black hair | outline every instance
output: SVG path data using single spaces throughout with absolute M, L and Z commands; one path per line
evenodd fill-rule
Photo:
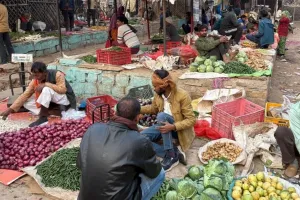
M 163 69 L 159 69 L 161 70 L 155 70 L 154 73 L 160 77 L 162 79 L 166 78 L 169 74 L 169 72 Z
M 33 73 L 43 73 L 47 71 L 47 67 L 45 63 L 41 62 L 35 62 L 32 64 L 31 71 Z
M 141 108 L 140 104 L 137 99 L 129 97 L 124 97 L 126 98 L 121 99 L 118 103 L 116 107 L 116 115 L 130 120 L 133 120 L 140 114 Z
M 242 15 L 241 18 L 247 18 L 247 16 L 246 15 Z
M 186 15 L 191 16 L 191 12 L 186 12 Z
M 117 21 L 118 19 L 119 21 L 125 23 L 123 24 L 128 24 L 128 19 L 124 16 L 121 16 L 117 17 Z
M 269 14 L 267 10 L 263 9 L 260 11 L 260 15 L 265 18 L 268 17 Z
M 208 26 L 204 24 L 203 24 L 199 26 L 198 30 L 201 31 L 204 29 L 208 30 Z
M 127 9 L 127 12 L 130 12 L 130 9 Z

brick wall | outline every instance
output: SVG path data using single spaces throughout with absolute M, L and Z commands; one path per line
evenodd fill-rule
M 51 64 L 47 67 L 50 69 L 55 69 L 63 71 L 66 75 L 67 80 L 69 81 L 74 90 L 77 97 L 81 97 L 85 98 L 105 94 L 111 95 L 118 99 L 122 98 L 128 93 L 129 89 L 140 86 L 151 84 L 151 77 L 152 71 L 145 69 L 127 70 L 120 72 L 105 71 L 89 69 L 79 68 L 73 65 L 65 66 Z M 247 99 L 259 105 L 264 106 L 267 98 L 268 88 L 270 81 L 269 77 L 246 77 L 242 78 L 232 78 L 223 82 L 225 88 L 234 88 L 241 87 L 245 88 Z M 185 79 L 187 80 L 176 79 L 182 74 L 177 72 L 171 72 L 172 76 L 177 82 L 178 86 L 188 91 L 193 99 L 203 96 L 206 91 L 213 89 L 213 79 Z

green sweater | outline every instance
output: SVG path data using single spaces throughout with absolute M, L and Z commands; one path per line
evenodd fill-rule
M 195 45 L 201 57 L 202 56 L 207 56 L 208 52 L 212 50 L 217 47 L 220 43 L 219 39 L 217 39 L 217 40 L 212 37 L 198 37 L 200 38 L 196 41 Z

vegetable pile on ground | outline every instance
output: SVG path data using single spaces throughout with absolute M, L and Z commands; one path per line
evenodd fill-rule
M 157 116 L 153 114 L 144 114 L 142 119 L 139 120 L 139 125 L 146 127 L 149 127 L 155 124 L 157 124 Z M 150 105 L 152 104 L 152 100 L 150 99 L 138 99 L 138 100 L 142 107 L 143 106 Z
M 80 120 L 69 120 L 43 126 L 21 129 L 19 131 L 7 132 L 0 134 L 0 168 L 5 169 L 11 169 L 16 170 L 28 166 L 33 166 L 40 161 L 47 157 L 53 152 L 57 150 L 73 139 L 77 138 L 82 137 L 91 123 L 86 121 Z
M 10 119 L 4 120 L 0 119 L 0 134 L 4 132 L 11 131 L 16 131 L 22 128 L 29 127 L 27 126 L 31 123 L 27 122 L 19 121 L 8 120 Z
M 103 31 L 107 31 L 108 29 L 108 27 L 106 26 L 93 26 L 89 28 L 93 30 Z
M 202 153 L 202 158 L 204 161 L 208 161 L 215 158 L 222 158 L 222 157 L 227 159 L 231 162 L 233 162 L 236 160 L 243 150 L 243 149 L 238 146 L 235 145 L 235 144 L 228 142 L 216 142 L 216 143 L 208 147 L 206 151 Z
M 234 200 L 276 200 L 300 200 L 299 196 L 296 192 L 296 188 L 292 187 L 285 188 L 284 186 L 277 177 L 271 177 L 265 176 L 263 172 L 259 172 L 256 174 L 251 174 L 246 178 L 240 180 L 236 180 L 232 191 L 231 196 Z
M 204 166 L 191 166 L 188 171 L 188 174 L 182 179 L 175 178 L 170 180 L 168 183 L 163 184 L 163 186 L 152 200 L 177 200 L 181 199 L 204 200 L 226 200 L 226 194 L 229 189 L 230 184 L 233 180 L 235 170 L 233 165 L 225 159 L 213 159 L 215 160 L 210 160 L 208 164 Z
M 261 70 L 267 70 L 268 68 L 268 67 L 265 61 L 264 56 L 262 53 L 254 51 L 250 51 L 246 52 L 248 59 L 245 63 L 246 64 L 255 69 L 256 70 L 260 71 Z
M 233 61 L 231 62 L 230 62 L 225 65 L 224 64 L 224 69 L 223 73 L 229 74 L 233 73 L 234 74 L 252 74 L 256 72 L 254 69 L 247 65 L 243 63 L 237 61 Z
M 97 58 L 92 55 L 88 55 L 86 56 L 85 56 L 81 58 L 80 59 L 88 63 L 93 64 L 97 62 Z
M 208 58 L 204 57 L 200 57 L 198 56 L 193 63 L 189 66 L 190 68 L 190 72 L 201 72 L 199 73 L 211 72 L 222 73 L 224 69 L 225 64 L 223 61 L 219 60 L 218 62 L 216 56 L 211 56 Z
M 256 48 L 257 46 L 257 44 L 251 41 L 247 40 L 246 40 L 240 44 L 242 45 L 240 46 L 252 48 Z
M 48 159 L 36 167 L 38 176 L 40 175 L 42 183 L 47 187 L 58 187 L 69 190 L 76 191 L 80 190 L 80 178 L 81 174 L 80 170 L 76 167 L 76 162 L 80 147 L 72 148 L 63 149 L 57 152 L 52 156 Z
M 239 53 L 235 56 L 237 57 L 235 57 L 238 62 L 245 63 L 247 60 L 248 62 L 248 59 L 247 54 L 243 51 L 239 51 Z
M 106 48 L 102 50 L 109 51 L 113 51 L 120 52 L 124 50 L 120 47 L 116 46 L 111 46 L 113 47 Z

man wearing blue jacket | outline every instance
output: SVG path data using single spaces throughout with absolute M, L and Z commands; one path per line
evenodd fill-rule
M 72 31 L 72 30 L 74 27 L 74 15 L 75 5 L 74 0 L 60 0 L 59 5 L 59 7 L 62 12 L 62 13 L 64 20 L 64 24 L 67 32 L 68 31 Z
M 247 34 L 246 37 L 249 40 L 258 44 L 260 48 L 267 48 L 274 43 L 274 25 L 273 25 L 271 20 L 269 19 L 268 18 L 268 12 L 265 10 L 261 10 L 260 14 L 262 18 L 259 22 L 259 26 L 258 33 L 252 34 Z

